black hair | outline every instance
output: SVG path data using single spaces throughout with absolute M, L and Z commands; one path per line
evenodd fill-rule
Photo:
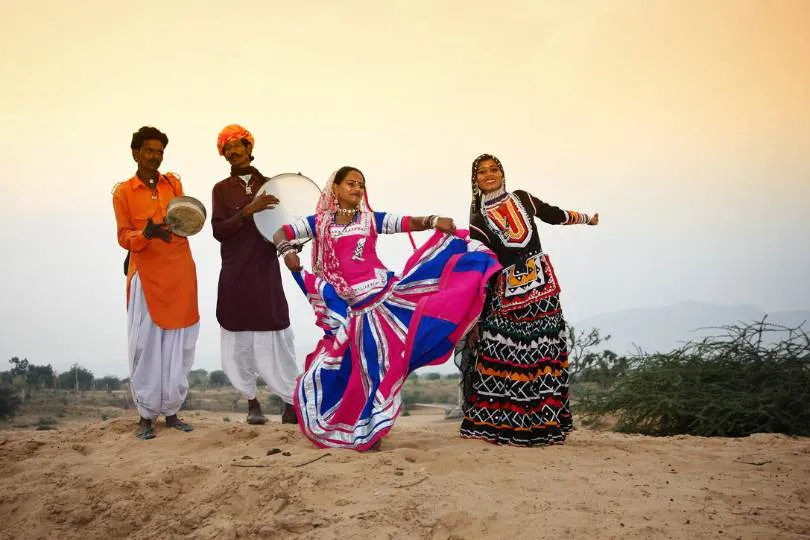
M 165 148 L 168 144 L 168 139 L 167 135 L 156 128 L 149 126 L 143 126 L 137 131 L 133 133 L 131 141 L 131 150 L 139 150 L 143 145 L 146 140 L 159 140 Z
M 472 164 L 471 179 L 471 184 L 472 198 L 470 206 L 470 213 L 469 218 L 471 221 L 474 215 L 480 212 L 481 206 L 481 200 L 482 194 L 477 183 L 477 173 L 479 164 L 483 161 L 490 160 L 494 161 L 500 170 L 502 174 L 505 174 L 502 164 L 498 158 L 490 154 L 482 154 L 475 159 Z M 505 184 L 505 177 L 504 179 L 504 186 Z
M 365 180 L 364 174 L 358 169 L 354 167 L 350 166 L 343 166 L 336 172 L 335 177 L 333 181 L 335 185 L 339 185 L 348 174 L 349 172 L 354 171 L 359 173 L 363 178 Z

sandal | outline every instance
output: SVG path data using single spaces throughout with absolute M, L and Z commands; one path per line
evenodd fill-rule
M 154 439 L 156 436 L 153 428 L 151 424 L 146 425 L 141 423 L 138 430 L 135 434 L 136 438 L 143 440 L 147 440 Z

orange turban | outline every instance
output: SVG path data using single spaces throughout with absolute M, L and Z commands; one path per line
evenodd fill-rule
M 222 129 L 217 138 L 217 148 L 220 155 L 224 155 L 223 148 L 229 141 L 245 139 L 253 146 L 254 144 L 254 137 L 250 132 L 241 126 L 236 124 L 231 124 Z

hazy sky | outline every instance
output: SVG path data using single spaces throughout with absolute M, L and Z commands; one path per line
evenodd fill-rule
M 0 253 L 0 371 L 12 355 L 64 370 L 76 361 L 101 375 L 127 373 L 123 251 L 117 244 L 110 189 L 135 172 L 128 145 L 132 132 L 144 124 L 159 127 L 170 139 L 162 169 L 180 172 L 187 192 L 209 205 L 212 185 L 228 175 L 228 164 L 216 153 L 215 137 L 224 124 L 241 123 L 256 135 L 255 164 L 265 175 L 300 171 L 322 185 L 332 170 L 347 163 L 363 169 L 374 208 L 412 215 L 443 213 L 466 225 L 471 160 L 484 151 L 503 159 L 509 189 L 522 188 L 562 208 L 601 213 L 600 227 L 541 227 L 543 242 L 558 269 L 566 317 L 573 322 L 598 313 L 691 300 L 728 304 L 755 304 L 767 310 L 810 309 L 810 2 L 781 0 L 441 1 L 427 0 L 217 1 L 0 1 L 0 99 L 2 159 L 0 163 Z M 201 321 L 196 367 L 219 369 L 219 330 L 214 313 L 220 249 L 207 227 L 190 241 L 198 269 Z M 308 352 L 317 337 L 313 317 L 300 292 L 285 278 L 300 353 Z M 406 238 L 386 237 L 381 254 L 397 270 L 411 251 Z

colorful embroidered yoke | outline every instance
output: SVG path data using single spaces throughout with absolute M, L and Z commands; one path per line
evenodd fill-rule
M 401 275 L 396 275 L 383 265 L 376 253 L 377 234 L 407 231 L 409 218 L 383 213 L 363 212 L 348 226 L 333 224 L 331 228 L 341 272 L 355 294 L 351 304 L 339 296 L 332 285 L 308 272 L 293 274 L 316 312 L 316 322 L 324 331 L 324 336 L 306 360 L 304 374 L 299 378 L 294 399 L 302 432 L 318 446 L 367 449 L 390 430 L 401 408 L 400 391 L 409 373 L 422 366 L 440 364 L 449 358 L 456 344 L 476 320 L 483 306 L 486 282 L 500 267 L 492 253 L 478 242 L 469 241 L 467 231 L 459 231 L 455 237 L 437 232 L 409 258 Z M 316 219 L 312 216 L 284 227 L 288 240 L 313 237 Z
M 524 191 L 504 192 L 492 194 L 484 201 L 480 211 L 471 216 L 471 237 L 481 241 L 495 252 L 504 268 L 490 283 L 485 306 L 480 321 L 481 338 L 477 348 L 464 355 L 461 367 L 465 385 L 464 419 L 461 426 L 462 437 L 483 439 L 498 444 L 532 446 L 563 442 L 572 425 L 568 394 L 568 356 L 565 325 L 559 299 L 560 287 L 548 256 L 543 254 L 534 216 L 549 224 L 587 223 L 590 218 L 584 214 L 563 210 L 543 202 Z

